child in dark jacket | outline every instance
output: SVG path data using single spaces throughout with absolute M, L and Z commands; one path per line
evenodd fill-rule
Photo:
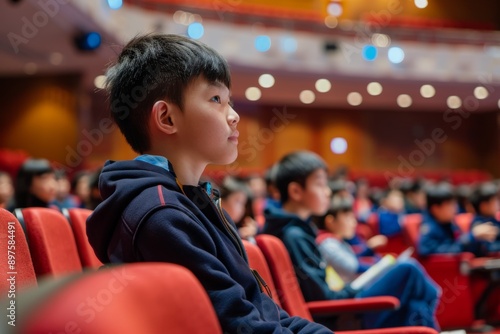
M 290 255 L 304 297 L 308 301 L 389 295 L 401 297 L 402 307 L 397 311 L 390 311 L 364 317 L 366 327 L 391 327 L 409 325 L 424 325 L 438 328 L 434 318 L 434 312 L 438 295 L 438 289 L 433 284 L 422 281 L 422 272 L 417 270 L 416 266 L 409 266 L 401 273 L 402 279 L 414 288 L 396 289 L 391 285 L 379 285 L 365 291 L 357 291 L 351 288 L 348 284 L 338 291 L 331 290 L 326 281 L 326 267 L 327 263 L 316 243 L 317 230 L 311 220 L 312 215 L 324 215 L 329 208 L 331 191 L 328 185 L 326 166 L 322 159 L 314 153 L 308 152 L 296 152 L 285 156 L 279 163 L 276 182 L 281 195 L 282 209 L 271 209 L 266 212 L 266 224 L 263 232 L 274 235 L 283 241 Z
M 207 183 L 199 184 L 200 177 L 207 164 L 229 164 L 237 158 L 238 133 L 237 128 L 239 117 L 232 107 L 230 96 L 231 81 L 228 64 L 217 52 L 201 43 L 181 36 L 171 35 L 148 35 L 135 38 L 124 47 L 116 64 L 107 71 L 107 87 L 111 103 L 112 116 L 131 147 L 141 155 L 130 161 L 108 161 L 102 171 L 99 184 L 103 201 L 89 218 L 87 224 L 88 238 L 98 257 L 103 263 L 152 262 L 167 262 L 179 264 L 192 271 L 206 289 L 224 333 L 330 333 L 324 326 L 296 317 L 291 317 L 274 303 L 260 288 L 266 283 L 257 280 L 258 275 L 249 268 L 246 254 L 234 224 L 222 209 L 218 193 Z
M 495 239 L 490 242 L 486 241 L 479 243 L 479 255 L 488 255 L 491 253 L 495 253 L 500 252 L 500 221 L 496 220 L 496 216 L 500 210 L 499 205 L 499 189 L 495 184 L 488 182 L 479 185 L 472 193 L 469 199 L 476 213 L 471 224 L 471 230 L 479 225 L 484 224 L 496 227 L 498 232 Z
M 478 254 L 478 250 L 479 241 L 491 241 L 495 239 L 497 234 L 497 228 L 486 224 L 474 226 L 469 233 L 462 233 L 457 225 L 453 223 L 457 208 L 453 190 L 450 184 L 442 183 L 427 189 L 427 204 L 428 212 L 424 214 L 422 223 L 420 227 L 420 237 L 418 247 L 418 253 L 421 255 L 427 255 L 441 253 L 458 253 L 466 251 Z

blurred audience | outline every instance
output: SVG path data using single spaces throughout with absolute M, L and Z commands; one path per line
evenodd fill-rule
M 14 210 L 14 187 L 12 179 L 8 173 L 0 170 L 0 208 L 6 209 L 10 211 Z
M 427 189 L 427 204 L 428 212 L 424 216 L 420 229 L 420 237 L 418 251 L 420 255 L 427 255 L 439 253 L 458 253 L 468 251 L 477 255 L 481 255 L 478 241 L 485 241 L 490 242 L 494 240 L 498 233 L 498 228 L 487 224 L 480 224 L 473 227 L 469 233 L 462 233 L 459 227 L 454 223 L 454 219 L 457 212 L 457 207 L 452 186 L 447 183 L 441 183 Z
M 90 200 L 90 173 L 87 171 L 78 171 L 74 176 L 71 185 L 71 192 L 78 198 L 79 202 L 79 207 L 84 208 L 89 206 L 88 204 Z
M 381 202 L 381 206 L 379 208 L 377 212 L 379 216 L 379 229 L 381 234 L 389 237 L 397 235 L 401 233 L 402 229 L 401 225 L 404 215 L 404 200 L 403 193 L 399 190 L 393 189 L 389 189 L 385 194 Z
M 250 191 L 247 185 L 239 180 L 238 180 L 233 177 L 226 177 L 223 181 L 220 190 L 221 203 L 223 208 L 235 223 L 238 229 L 238 232 L 241 238 L 247 240 L 254 242 L 254 237 L 258 231 L 258 224 L 253 218 L 251 210 L 247 210 L 251 208 L 250 199 Z
M 50 207 L 50 204 L 56 199 L 57 183 L 54 170 L 49 162 L 44 159 L 30 159 L 25 160 L 18 173 L 15 184 L 15 205 L 17 208 L 36 207 Z
M 75 196 L 70 193 L 71 189 L 71 183 L 64 170 L 56 170 L 55 173 L 56 182 L 57 186 L 56 191 L 56 196 L 55 200 L 51 203 L 57 207 L 61 210 L 67 208 L 65 209 L 71 208 L 75 208 L 79 206 L 79 199 Z
M 500 223 L 497 219 L 496 216 L 500 209 L 499 200 L 499 189 L 494 183 L 488 182 L 479 185 L 473 192 L 470 197 L 470 201 L 475 211 L 475 216 L 471 224 L 471 230 L 478 226 L 490 226 L 496 228 L 497 233 L 495 238 L 492 240 L 488 240 L 480 242 L 479 246 L 479 253 L 482 255 L 487 255 L 493 253 L 500 252 Z

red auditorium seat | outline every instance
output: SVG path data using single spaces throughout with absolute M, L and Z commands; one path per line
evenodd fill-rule
M 472 326 L 474 321 L 473 300 L 471 292 L 471 286 L 470 277 L 461 270 L 462 266 L 466 265 L 474 258 L 473 254 L 464 252 L 460 254 L 437 254 L 424 257 L 418 257 L 418 259 L 432 279 L 441 286 L 443 292 L 437 312 L 437 318 L 439 323 L 442 328 L 466 328 Z M 423 217 L 419 214 L 410 214 L 405 217 L 403 232 L 412 245 L 417 250 L 420 231 L 420 225 Z
M 21 320 L 29 319 L 18 333 L 78 333 L 163 334 L 207 333 L 221 334 L 222 331 L 213 308 L 205 291 L 193 274 L 181 266 L 164 263 L 135 263 L 105 269 L 84 274 L 68 283 L 63 284 L 54 292 L 44 298 L 43 307 L 38 307 L 36 311 L 24 316 Z
M 245 240 L 242 240 L 244 246 L 247 253 L 250 268 L 256 270 L 266 283 L 271 293 L 273 300 L 281 307 L 280 298 L 276 289 L 270 270 L 268 266 L 265 258 L 262 252 L 257 245 L 255 245 Z
M 467 233 L 470 231 L 470 227 L 473 219 L 474 218 L 474 214 L 470 213 L 460 213 L 462 214 L 457 214 L 455 217 L 455 222 L 460 229 L 462 233 Z
M 0 293 L 4 298 L 10 287 L 10 281 L 6 280 L 15 275 L 15 282 L 16 290 L 37 285 L 34 269 L 27 242 L 22 227 L 16 218 L 8 211 L 4 209 L 0 209 L 0 242 L 2 249 L 0 261 Z M 14 260 L 15 263 L 9 262 L 9 255 L 13 256 L 10 261 Z M 14 272 L 17 274 L 8 274 Z
M 70 225 L 64 216 L 57 210 L 45 208 L 27 208 L 22 210 L 22 214 L 26 228 L 27 237 L 35 271 L 37 277 L 47 275 L 55 277 L 74 272 L 81 272 L 82 268 L 75 241 Z
M 264 255 L 260 248 L 249 242 L 243 241 L 248 257 L 250 267 L 258 271 L 261 276 L 266 282 L 276 303 L 281 306 L 278 293 L 272 277 L 271 272 L 267 263 Z M 338 334 L 436 334 L 437 332 L 432 329 L 423 327 L 407 327 L 405 328 L 396 328 L 386 329 L 366 330 L 344 331 L 334 331 Z M 307 309 L 305 301 L 302 305 L 303 311 L 301 311 L 305 318 L 312 321 L 311 311 Z M 269 236 L 258 236 L 258 239 L 266 238 Z M 293 276 L 292 281 L 295 276 Z
M 307 319 L 312 319 L 311 315 L 320 315 L 340 313 L 361 313 L 366 311 L 370 311 L 390 309 L 395 309 L 399 307 L 399 301 L 393 297 L 373 297 L 361 299 L 352 299 L 329 301 L 322 301 L 306 302 L 301 292 L 290 257 L 283 243 L 278 238 L 268 235 L 260 235 L 256 237 L 257 243 L 263 254 L 267 262 L 283 308 L 291 315 L 303 317 Z
M 86 232 L 86 221 L 88 217 L 92 212 L 91 210 L 78 208 L 72 208 L 74 209 L 64 210 L 63 212 L 69 220 L 75 239 L 82 266 L 85 268 L 93 268 L 97 269 L 103 265 L 101 261 L 97 257 L 93 249 L 89 243 Z

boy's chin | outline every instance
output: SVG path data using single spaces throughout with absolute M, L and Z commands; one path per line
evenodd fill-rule
M 214 164 L 221 165 L 229 165 L 235 162 L 238 156 L 238 151 L 236 150 L 235 152 L 224 157 L 220 157 Z

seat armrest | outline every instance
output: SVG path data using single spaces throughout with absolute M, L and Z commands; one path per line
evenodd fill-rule
M 395 310 L 399 308 L 400 304 L 397 298 L 389 296 L 382 296 L 378 297 L 356 298 L 339 300 L 316 301 L 305 303 L 313 316 L 318 315 L 322 315 L 346 313 L 356 313 L 387 310 Z
M 335 334 L 438 334 L 437 330 L 427 327 L 402 327 L 398 328 L 391 328 L 379 329 L 365 330 L 343 331 L 336 331 Z

